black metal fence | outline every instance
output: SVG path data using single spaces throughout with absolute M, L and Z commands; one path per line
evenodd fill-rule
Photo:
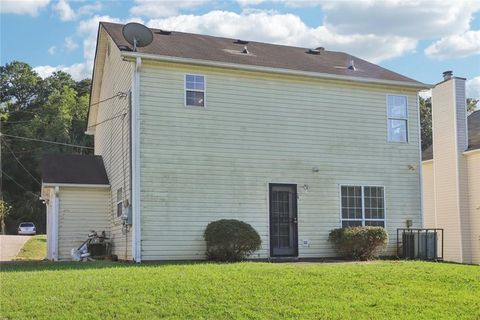
M 443 260 L 444 244 L 444 230 L 436 228 L 431 229 L 429 228 L 399 228 L 397 231 L 397 255 L 399 258 L 408 259 L 433 260 Z

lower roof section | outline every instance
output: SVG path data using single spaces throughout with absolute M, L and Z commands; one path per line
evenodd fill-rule
M 69 185 L 78 185 L 101 186 L 109 185 L 108 177 L 104 165 L 103 160 L 101 156 L 93 155 L 58 154 L 57 154 L 46 154 L 42 160 L 42 184 Z

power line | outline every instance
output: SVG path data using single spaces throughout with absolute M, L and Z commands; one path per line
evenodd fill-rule
M 28 123 L 32 121 L 33 120 L 35 119 L 31 119 L 29 120 L 13 121 L 2 121 L 3 124 L 13 124 L 24 123 Z
M 125 116 L 126 114 L 125 109 L 124 112 L 120 114 L 118 114 L 110 118 L 104 120 L 100 122 L 88 127 L 89 128 L 95 127 L 108 121 L 118 118 L 122 116 Z
M 6 171 L 1 170 L 2 173 L 13 182 L 18 186 L 25 191 L 30 193 L 34 195 L 38 198 L 39 198 L 38 195 L 31 191 L 26 189 L 25 187 L 20 184 L 14 179 L 5 172 Z
M 124 92 L 119 92 L 113 96 L 110 97 L 105 99 L 89 105 L 91 106 L 89 107 L 94 106 L 107 101 L 113 99 L 117 97 L 124 98 L 126 98 L 128 94 Z
M 64 143 L 53 141 L 38 139 L 30 138 L 19 136 L 6 134 L 0 133 L 0 136 L 3 136 L 11 138 L 18 139 L 33 141 L 47 143 L 67 146 L 93 150 L 95 148 L 86 146 L 76 145 L 72 144 Z
M 10 152 L 13 156 L 14 158 L 25 171 L 40 185 L 42 185 L 41 184 L 35 176 L 23 165 L 17 157 L 12 150 L 8 145 L 6 142 L 5 145 Z
M 41 145 L 37 147 L 33 147 L 28 149 L 22 148 L 22 150 L 16 150 L 15 153 L 18 157 L 20 154 L 31 153 L 35 153 L 39 151 L 43 151 L 48 150 L 51 148 L 55 148 L 57 146 L 53 145 Z
M 122 98 L 120 99 L 124 99 L 129 95 L 125 92 L 121 92 L 121 91 L 116 94 L 115 95 L 97 102 L 89 105 L 91 106 L 89 107 L 97 105 L 104 102 L 108 101 L 117 97 Z M 26 123 L 30 122 L 35 119 L 29 119 L 31 120 L 11 121 L 2 121 L 3 124 L 9 124 Z M 22 112 L 31 113 L 36 115 L 38 114 L 30 111 L 18 110 L 16 111 L 11 111 L 14 112 Z M 90 127 L 92 127 L 96 126 L 96 125 L 101 124 L 99 123 L 97 124 Z M 106 121 L 110 120 L 111 119 L 107 119 Z M 104 121 L 100 122 L 103 123 Z

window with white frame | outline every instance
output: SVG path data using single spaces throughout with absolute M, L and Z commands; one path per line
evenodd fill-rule
M 384 188 L 376 186 L 341 186 L 341 215 L 342 227 L 367 226 L 378 226 L 385 227 L 385 201 Z
M 388 129 L 388 141 L 399 142 L 407 142 L 408 138 L 408 124 L 407 101 L 407 97 L 405 96 L 387 95 Z
M 120 188 L 118 189 L 117 190 L 117 206 L 116 211 L 117 217 L 121 217 L 123 213 L 123 190 L 124 189 Z
M 185 77 L 185 106 L 205 107 L 205 77 L 201 75 L 196 75 L 187 74 Z

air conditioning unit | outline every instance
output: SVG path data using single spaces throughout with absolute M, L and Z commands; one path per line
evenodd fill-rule
M 438 248 L 437 243 L 438 238 L 437 233 L 433 232 L 417 231 L 410 232 L 405 230 L 402 234 L 403 257 L 409 259 L 413 259 L 434 260 L 438 258 L 437 249 Z

